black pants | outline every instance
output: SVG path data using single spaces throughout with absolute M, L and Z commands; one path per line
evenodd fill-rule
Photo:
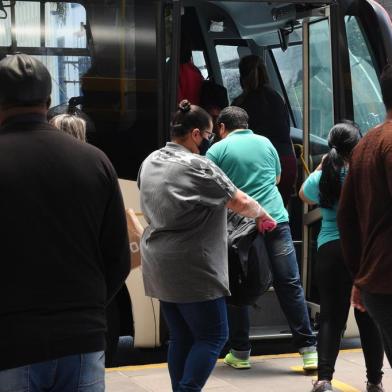
M 326 243 L 319 248 L 316 267 L 316 271 L 320 296 L 320 330 L 318 336 L 318 380 L 332 380 L 336 359 L 339 351 L 341 339 L 347 320 L 350 307 L 350 297 L 352 286 L 352 280 L 343 260 L 340 241 L 336 240 Z M 355 316 L 359 331 L 366 365 L 368 381 L 375 384 L 380 383 L 382 378 L 383 352 L 382 340 L 377 326 L 368 314 L 355 310 Z
M 379 326 L 382 336 L 385 348 L 386 355 L 391 366 L 392 366 L 392 295 L 372 294 L 366 292 L 362 292 L 362 298 L 365 306 L 371 316 Z

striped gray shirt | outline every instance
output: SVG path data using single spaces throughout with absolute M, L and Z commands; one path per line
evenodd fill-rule
M 152 153 L 143 163 L 139 175 L 138 182 L 141 193 L 141 208 L 149 225 L 144 232 L 141 243 L 142 267 L 146 295 L 168 302 L 183 303 L 206 301 L 229 295 L 227 255 L 226 204 L 235 194 L 236 188 L 226 175 L 212 162 L 206 158 L 192 153 L 184 147 L 175 143 L 168 143 L 165 147 Z

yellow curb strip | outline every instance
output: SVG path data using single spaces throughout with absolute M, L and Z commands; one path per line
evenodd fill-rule
M 108 368 L 104 370 L 107 372 L 114 372 L 133 371 L 147 370 L 156 369 L 162 369 L 167 368 L 167 363 L 160 363 L 158 364 L 140 365 L 124 366 L 126 367 Z
M 351 386 L 350 385 L 340 381 L 340 380 L 333 379 L 332 382 L 332 386 L 342 392 L 360 392 L 359 390 Z M 301 366 L 293 366 L 295 367 L 291 367 L 291 368 L 293 371 L 306 374 Z
M 107 368 L 105 372 L 128 371 L 135 371 L 155 369 L 160 369 L 167 368 L 167 363 L 158 363 L 160 364 L 136 365 L 113 368 Z M 297 353 L 290 353 L 288 354 L 281 354 L 269 355 L 253 356 L 251 357 L 252 361 L 255 360 L 280 359 L 283 358 L 296 358 L 301 356 Z M 349 349 L 345 350 L 341 350 L 339 354 L 351 353 L 362 352 L 362 349 Z M 219 359 L 217 363 L 223 363 L 223 359 Z M 348 391 L 353 392 L 358 390 Z

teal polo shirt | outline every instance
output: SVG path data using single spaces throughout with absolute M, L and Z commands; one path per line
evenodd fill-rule
M 233 131 L 224 139 L 213 145 L 207 152 L 207 157 L 220 167 L 237 187 L 259 202 L 278 223 L 288 222 L 288 214 L 284 206 L 282 198 L 276 185 L 276 178 L 281 172 L 280 160 L 277 151 L 268 139 L 259 135 L 255 135 L 250 129 Z

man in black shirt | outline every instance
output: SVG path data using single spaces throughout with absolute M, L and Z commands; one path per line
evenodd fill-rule
M 0 389 L 40 391 L 46 388 L 51 391 L 75 391 L 80 390 L 92 392 L 104 390 L 105 308 L 120 288 L 130 270 L 130 259 L 124 207 L 115 172 L 107 157 L 101 151 L 54 128 L 47 123 L 46 115 L 50 100 L 51 78 L 44 65 L 30 56 L 18 54 L 0 60 L 0 354 Z

